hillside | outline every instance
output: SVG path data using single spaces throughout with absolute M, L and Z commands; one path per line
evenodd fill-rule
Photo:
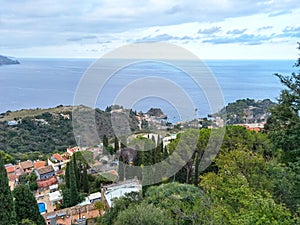
M 227 124 L 236 124 L 251 123 L 255 123 L 266 122 L 267 119 L 270 115 L 270 111 L 269 113 L 270 108 L 276 105 L 277 104 L 273 102 L 269 99 L 259 100 L 250 99 L 246 98 L 248 99 L 241 99 L 229 104 L 218 112 L 210 116 L 214 117 L 218 117 L 225 118 L 226 113 L 227 115 Z
M 45 154 L 58 150 L 64 151 L 67 147 L 76 145 L 75 138 L 73 133 L 72 118 L 72 110 L 78 110 L 83 113 L 93 110 L 93 109 L 82 106 L 75 107 L 69 106 L 59 106 L 55 108 L 45 109 L 23 110 L 1 114 L 2 117 L 0 123 L 0 149 L 15 156 L 25 153 L 32 152 L 39 152 Z M 100 138 L 105 134 L 109 137 L 113 137 L 113 131 L 111 121 L 111 113 L 96 109 L 95 112 L 95 118 L 97 131 Z M 130 128 L 133 132 L 138 129 L 138 122 L 134 115 L 129 115 L 130 121 Z M 79 124 L 85 126 L 91 122 L 84 117 L 79 119 Z M 82 136 L 80 142 L 82 146 L 85 146 L 86 137 Z M 117 115 L 114 115 L 114 120 Z M 94 143 L 95 145 L 100 143 Z
M 17 60 L 9 57 L 8 57 L 0 55 L 0 66 L 4 65 L 19 64 L 21 63 Z

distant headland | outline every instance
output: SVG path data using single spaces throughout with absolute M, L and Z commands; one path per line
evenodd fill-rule
M 0 66 L 5 65 L 20 64 L 20 63 L 17 59 L 10 57 L 0 55 Z

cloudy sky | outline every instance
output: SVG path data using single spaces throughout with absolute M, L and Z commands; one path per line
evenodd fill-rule
M 298 55 L 296 44 L 300 39 L 300 7 L 299 0 L 202 0 L 197 1 L 185 0 L 91 0 L 84 1 L 72 0 L 1 0 L 0 15 L 0 54 L 21 57 L 55 57 L 59 58 L 74 57 L 97 58 L 119 46 L 130 43 L 160 41 L 174 43 L 186 48 L 204 59 L 295 59 Z

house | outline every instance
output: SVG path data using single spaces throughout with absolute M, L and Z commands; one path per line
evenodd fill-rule
M 101 193 L 99 192 L 95 192 L 97 193 L 93 193 L 88 196 L 89 201 L 92 203 L 94 203 L 98 201 L 101 201 Z
M 72 148 L 67 148 L 67 153 L 71 154 L 69 155 L 71 156 L 76 152 L 80 151 L 80 148 L 77 146 L 76 146 Z
M 20 162 L 20 166 L 24 173 L 28 173 L 32 172 L 33 168 L 34 168 L 33 163 L 31 160 L 26 160 L 28 161 Z
M 238 125 L 246 127 L 247 130 L 258 132 L 263 130 L 264 128 L 265 123 L 255 123 L 251 124 L 240 124 Z
M 58 182 L 56 177 L 55 176 L 48 178 L 49 179 L 39 180 L 37 181 L 38 187 L 39 188 L 46 188 L 55 184 L 57 184 L 57 182 Z
M 36 170 L 35 171 L 38 180 L 45 179 L 52 177 L 56 176 L 55 175 L 55 172 L 52 166 L 50 165 L 48 166 L 46 166 Z
M 133 180 L 128 180 L 125 182 L 119 184 L 115 184 L 108 186 L 104 187 L 103 191 L 104 190 L 105 190 L 104 195 L 106 201 L 109 208 L 112 207 L 114 199 L 117 198 L 123 197 L 126 193 L 137 192 L 143 191 L 142 190 L 142 185 L 135 179 L 131 179 Z
M 99 210 L 98 210 L 94 208 L 94 204 L 88 204 L 90 205 L 80 206 L 76 206 L 59 210 L 57 211 L 44 214 L 43 217 L 45 218 L 46 224 L 66 225 L 77 224 L 85 224 L 87 223 L 83 223 L 85 218 L 85 220 L 92 218 L 96 218 L 100 216 Z
M 48 160 L 48 165 L 50 165 L 55 169 L 53 170 L 58 171 L 62 169 L 66 164 L 68 160 L 64 160 L 62 156 L 60 154 L 56 153 L 52 155 Z
M 44 161 L 38 161 L 34 162 L 34 169 L 38 169 L 43 167 L 46 166 L 46 162 Z
M 62 196 L 60 192 L 61 191 L 54 191 L 56 192 L 49 193 L 49 201 L 50 201 L 52 206 L 53 206 L 57 203 L 58 203 L 62 200 Z
M 5 166 L 5 167 L 7 174 L 15 174 L 16 170 L 16 169 L 15 165 L 9 165 Z
M 54 185 L 49 186 L 50 192 L 51 193 L 56 192 L 58 189 L 58 184 L 54 184 Z

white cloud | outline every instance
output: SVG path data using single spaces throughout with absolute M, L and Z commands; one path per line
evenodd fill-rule
M 9 55 L 24 56 L 40 56 L 55 55 L 55 49 L 67 57 L 76 57 L 90 54 L 94 56 L 121 44 L 136 41 L 168 41 L 189 46 L 202 45 L 216 49 L 214 45 L 218 42 L 228 42 L 222 44 L 218 43 L 217 48 L 226 49 L 230 43 L 236 43 L 234 48 L 242 48 L 239 46 L 250 44 L 269 45 L 280 42 L 290 46 L 295 43 L 299 33 L 294 31 L 283 32 L 287 25 L 296 29 L 300 13 L 298 0 L 259 0 L 255 1 L 223 0 L 200 1 L 184 0 L 147 0 L 143 1 L 133 0 L 124 1 L 120 0 L 91 0 L 85 1 L 59 0 L 34 0 L 20 1 L 2 0 L 0 11 L 0 53 L 4 54 L 6 51 Z M 256 42 L 255 38 L 264 39 Z M 258 52 L 259 48 L 251 46 Z M 77 47 L 77 51 L 71 50 Z M 237 56 L 232 53 L 232 57 Z M 262 54 L 257 53 L 257 57 Z

